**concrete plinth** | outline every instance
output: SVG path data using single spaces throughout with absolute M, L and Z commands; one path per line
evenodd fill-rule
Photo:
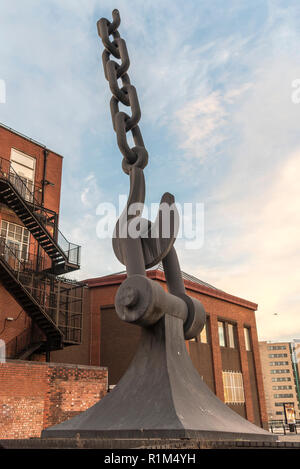
M 113 391 L 88 410 L 69 420 L 44 430 L 42 434 L 42 438 L 70 438 L 110 440 L 142 440 L 147 439 L 166 440 L 176 440 L 180 439 L 214 441 L 218 440 L 275 441 L 277 437 L 244 419 L 218 399 L 203 381 L 194 367 L 186 350 L 181 319 L 167 315 L 152 327 L 143 328 L 140 346 L 128 370 Z

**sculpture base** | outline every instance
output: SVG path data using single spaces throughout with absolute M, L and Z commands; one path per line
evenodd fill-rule
M 122 450 L 168 450 L 175 450 L 182 451 L 186 450 L 217 449 L 300 449 L 300 441 L 267 441 L 219 440 L 202 440 L 192 439 L 188 440 L 184 439 L 123 439 L 103 439 L 99 438 L 95 439 L 91 438 L 86 439 L 68 438 L 34 438 L 28 439 L 0 440 L 0 449 L 73 449 Z
M 259 441 L 275 441 L 277 437 L 244 419 L 218 399 L 203 381 L 193 365 L 186 349 L 183 334 L 182 320 L 166 315 L 152 327 L 143 329 L 139 348 L 129 368 L 115 388 L 100 401 L 88 410 L 67 421 L 44 430 L 41 434 L 43 438 L 56 438 L 146 439 L 172 439 L 185 438 L 203 440 L 236 440 Z

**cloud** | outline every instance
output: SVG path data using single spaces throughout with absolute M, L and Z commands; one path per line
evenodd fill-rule
M 299 60 L 299 10 L 296 2 L 267 1 L 235 2 L 231 5 L 205 2 L 166 0 L 163 4 L 150 1 L 118 0 L 122 21 L 120 31 L 127 43 L 131 62 L 129 74 L 137 89 L 142 111 L 141 127 L 151 156 L 152 180 L 150 187 L 171 181 L 180 198 L 205 202 L 206 212 L 205 244 L 199 252 L 185 251 L 181 242 L 177 243 L 183 269 L 229 292 L 259 302 L 258 324 L 261 338 L 279 338 L 300 332 L 297 312 L 299 296 L 298 216 L 299 124 L 300 106 L 291 101 L 292 81 L 300 77 Z M 63 232 L 71 240 L 83 245 L 83 267 L 79 278 L 102 275 L 123 269 L 113 255 L 110 240 L 98 240 L 96 233 L 97 218 L 95 203 L 111 200 L 128 189 L 128 181 L 120 170 L 119 154 L 109 114 L 110 90 L 103 76 L 101 60 L 102 45 L 96 31 L 96 20 L 102 16 L 110 17 L 115 4 L 113 0 L 100 5 L 98 1 L 60 0 L 45 1 L 25 0 L 21 2 L 5 2 L 1 11 L 1 51 L 2 77 L 6 84 L 6 105 L 1 104 L 2 121 L 64 155 L 61 223 Z
M 208 156 L 209 152 L 216 151 L 217 147 L 224 141 L 225 137 L 222 133 L 222 128 L 226 123 L 226 111 L 221 101 L 220 92 L 214 92 L 203 99 L 193 100 L 189 102 L 175 114 L 177 132 L 183 137 L 179 143 L 180 148 L 184 149 L 185 154 L 190 157 L 204 158 Z
M 246 207 L 252 215 L 243 223 L 243 232 L 231 240 L 232 244 L 227 250 L 228 259 L 246 255 L 246 259 L 240 263 L 238 270 L 229 268 L 220 272 L 221 285 L 227 290 L 258 302 L 259 306 L 257 317 L 260 335 L 266 338 L 287 337 L 298 337 L 300 333 L 299 300 L 300 264 L 300 187 L 298 183 L 298 176 L 300 169 L 300 148 L 294 153 L 286 156 L 286 160 L 283 166 L 274 175 L 273 182 L 262 198 L 258 197 Z M 244 201 L 235 203 L 235 210 L 241 213 L 246 209 Z M 274 318 L 274 313 L 278 313 L 278 317 Z
M 231 89 L 223 94 L 219 91 L 215 91 L 208 95 L 194 99 L 184 104 L 182 108 L 175 112 L 174 127 L 174 132 L 177 136 L 179 147 L 184 150 L 184 153 L 187 159 L 196 158 L 204 161 L 211 154 L 219 151 L 221 146 L 231 134 L 232 130 L 230 126 L 230 105 L 235 103 L 236 99 L 241 97 L 242 94 L 251 88 L 252 83 L 246 83 L 237 88 Z
M 95 207 L 100 201 L 102 199 L 102 195 L 100 190 L 98 186 L 96 176 L 92 173 L 91 173 L 84 179 L 83 184 L 83 189 L 81 190 L 80 199 L 83 205 L 87 208 Z
M 289 56 L 285 53 L 262 61 L 257 61 L 252 86 L 247 88 L 245 93 L 234 93 L 235 99 L 231 112 L 227 114 L 226 131 L 231 127 L 236 129 L 239 138 L 231 142 L 231 158 L 229 167 L 224 169 L 222 182 L 218 188 L 214 187 L 213 194 L 207 199 L 205 223 L 205 245 L 199 252 L 199 268 L 195 267 L 195 253 L 182 253 L 187 269 L 201 278 L 228 292 L 258 303 L 257 321 L 260 338 L 284 340 L 300 336 L 299 296 L 300 266 L 300 187 L 298 182 L 300 167 L 300 152 L 298 130 L 300 106 L 293 103 L 291 97 L 293 90 L 291 84 L 294 78 L 300 76 L 300 68 L 293 55 Z M 223 124 L 214 128 L 208 136 L 213 142 L 217 134 L 224 129 Z M 226 94 L 218 96 L 218 106 L 226 102 Z

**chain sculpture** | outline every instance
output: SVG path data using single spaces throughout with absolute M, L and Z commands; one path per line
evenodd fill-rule
M 105 77 L 108 81 L 113 96 L 110 103 L 113 127 L 117 135 L 118 146 L 123 156 L 123 169 L 127 174 L 133 165 L 143 169 L 148 164 L 148 153 L 145 148 L 141 132 L 138 125 L 141 115 L 137 93 L 135 87 L 131 84 L 129 76 L 127 72 L 130 64 L 126 43 L 117 30 L 120 24 L 120 16 L 118 10 L 112 11 L 113 21 L 110 23 L 107 19 L 103 18 L 98 21 L 98 32 L 105 48 L 102 57 L 104 71 Z M 119 112 L 119 102 L 131 108 L 132 114 L 131 118 L 127 113 Z M 131 131 L 136 146 L 130 149 L 126 138 L 126 133 Z M 117 59 L 121 60 L 121 65 L 115 61 L 110 59 L 111 54 Z M 118 80 L 121 79 L 123 86 L 119 89 Z M 109 36 L 112 35 L 114 40 L 110 41 Z
M 123 156 L 122 167 L 125 173 L 130 175 L 130 193 L 126 207 L 116 226 L 113 239 L 113 246 L 116 257 L 126 266 L 128 277 L 118 291 L 115 304 L 118 315 L 125 321 L 145 326 L 153 325 L 166 313 L 183 319 L 185 338 L 190 339 L 197 336 L 205 324 L 205 310 L 200 302 L 186 295 L 185 289 L 175 249 L 173 246 L 178 229 L 178 214 L 173 196 L 167 192 L 163 195 L 156 220 L 153 225 L 149 220 L 142 219 L 141 215 L 145 197 L 145 183 L 143 171 L 148 162 L 148 153 L 145 147 L 140 129 L 138 125 L 141 115 L 140 107 L 136 90 L 129 80 L 128 70 L 130 63 L 125 40 L 121 38 L 117 29 L 120 24 L 120 16 L 118 10 L 112 12 L 113 19 L 111 23 L 105 18 L 100 19 L 98 23 L 98 32 L 105 48 L 102 55 L 104 73 L 113 95 L 110 104 L 113 127 L 116 133 L 118 146 Z M 153 266 L 161 261 L 163 262 L 169 293 L 165 292 L 159 284 L 147 278 L 145 269 Z M 130 226 L 135 227 L 140 226 L 141 236 L 132 238 Z M 119 102 L 131 108 L 131 116 L 124 112 L 119 111 Z M 127 142 L 126 133 L 131 131 L 135 145 L 131 149 Z M 140 207 L 136 214 L 131 207 Z M 122 81 L 123 86 L 119 88 L 118 79 Z M 110 57 L 121 60 L 120 64 Z M 108 39 L 111 34 L 114 40 Z M 163 236 L 168 231 L 168 236 Z
M 111 22 L 103 17 L 97 22 L 98 32 L 105 48 L 102 56 L 105 75 L 113 95 L 110 104 L 113 127 L 116 133 L 118 145 L 123 157 L 122 167 L 130 179 L 130 191 L 126 207 L 116 225 L 113 240 L 113 247 L 116 257 L 126 266 L 127 278 L 118 289 L 115 300 L 116 312 L 122 320 L 141 327 L 141 338 L 139 347 L 128 369 L 115 388 L 94 406 L 70 420 L 45 430 L 43 437 L 120 438 L 172 438 L 193 437 L 209 439 L 229 438 L 252 439 L 274 439 L 269 433 L 245 420 L 219 400 L 203 381 L 194 367 L 186 350 L 185 339 L 191 339 L 199 334 L 205 323 L 205 311 L 199 300 L 189 297 L 186 293 L 174 244 L 178 228 L 178 216 L 172 195 L 166 192 L 161 199 L 157 217 L 154 223 L 142 218 L 142 211 L 145 198 L 145 183 L 143 171 L 148 162 L 148 154 L 138 125 L 141 115 L 136 89 L 131 83 L 128 73 L 129 59 L 126 44 L 119 34 L 120 17 L 118 10 L 113 10 Z M 163 264 L 168 290 L 164 290 L 159 283 L 147 278 L 146 269 L 155 265 L 161 260 Z M 126 135 L 128 131 L 132 133 L 135 146 L 130 149 Z M 119 110 L 119 103 L 131 108 L 131 116 Z M 137 236 L 132 234 L 132 226 L 139 228 Z M 167 219 L 167 237 L 164 231 Z M 138 210 L 131 210 L 137 204 Z M 122 82 L 121 88 L 118 81 Z

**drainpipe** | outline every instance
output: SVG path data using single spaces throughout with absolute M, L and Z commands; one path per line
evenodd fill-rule
M 44 160 L 43 171 L 42 188 L 42 198 L 41 203 L 43 207 L 44 205 L 45 191 L 46 181 L 46 177 L 47 161 L 48 153 L 49 153 L 47 149 L 45 147 L 44 152 Z
M 41 202 L 41 206 L 44 207 L 45 194 L 46 180 L 47 159 L 49 153 L 47 149 L 45 148 L 43 151 L 44 159 L 43 170 L 42 187 Z M 40 247 L 38 243 L 37 248 L 37 252 L 36 269 L 37 273 L 39 270 L 39 263 Z

